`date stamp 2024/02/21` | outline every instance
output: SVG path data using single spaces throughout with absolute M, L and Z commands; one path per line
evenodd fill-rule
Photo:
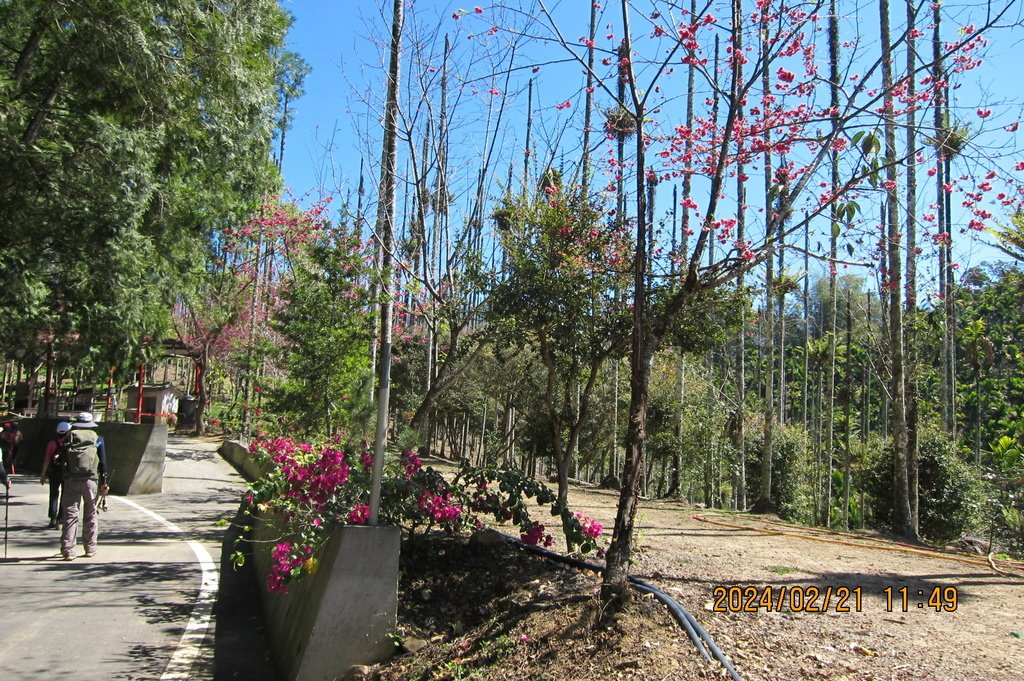
M 736 613 L 749 612 L 778 612 L 786 610 L 793 612 L 812 613 L 834 612 L 838 613 L 863 612 L 865 591 L 861 586 L 732 586 L 714 586 L 713 593 L 712 611 Z M 904 612 L 929 609 L 938 612 L 955 612 L 958 607 L 958 588 L 954 586 L 934 586 L 918 589 L 906 586 L 887 586 L 878 593 L 884 598 L 884 612 Z

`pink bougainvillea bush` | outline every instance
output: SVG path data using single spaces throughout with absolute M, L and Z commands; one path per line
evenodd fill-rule
M 338 437 L 315 445 L 283 437 L 252 442 L 249 454 L 268 472 L 250 485 L 246 498 L 251 510 L 278 517 L 281 533 L 271 549 L 271 565 L 267 580 L 267 590 L 285 592 L 289 583 L 317 570 L 317 552 L 335 526 L 367 524 L 370 516 L 369 499 L 373 456 L 366 446 L 345 445 Z M 500 523 L 511 522 L 519 527 L 522 542 L 550 547 L 554 539 L 543 524 L 530 515 L 530 499 L 559 520 L 567 546 L 584 554 L 599 550 L 598 541 L 603 528 L 599 523 L 558 503 L 556 494 L 543 484 L 516 471 L 488 468 L 463 467 L 451 480 L 424 464 L 411 449 L 396 457 L 387 457 L 381 486 L 380 523 L 402 527 L 410 535 L 438 528 L 453 534 L 483 527 L 486 517 Z M 244 560 L 244 554 L 237 550 L 233 558 L 239 563 Z

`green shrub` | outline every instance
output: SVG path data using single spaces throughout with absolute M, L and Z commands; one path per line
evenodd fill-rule
M 775 429 L 773 436 L 772 481 L 771 500 L 780 518 L 788 521 L 809 524 L 813 519 L 813 491 L 811 481 L 812 456 L 806 434 L 795 425 Z M 764 431 L 759 429 L 747 437 L 747 495 L 756 501 L 760 484 L 760 463 Z
M 1016 556 L 1024 556 L 1024 448 L 1021 437 L 1022 423 L 1018 421 L 1006 425 L 1007 431 L 1014 434 L 1001 436 L 990 445 L 990 465 L 984 469 L 985 495 L 984 513 L 986 524 L 986 533 L 992 547 L 998 547 Z
M 919 534 L 931 543 L 944 544 L 959 537 L 976 523 L 981 503 L 980 482 L 977 472 L 959 457 L 955 441 L 942 433 L 931 429 L 922 429 L 919 440 L 920 454 L 918 470 L 919 484 Z M 875 524 L 881 528 L 890 530 L 893 526 L 894 509 L 893 488 L 893 452 L 888 447 L 879 456 L 871 473 L 871 479 L 868 487 Z

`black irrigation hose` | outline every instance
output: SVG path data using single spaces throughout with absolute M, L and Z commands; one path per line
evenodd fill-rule
M 629 576 L 630 581 L 634 587 L 640 591 L 651 594 L 669 608 L 670 611 L 679 623 L 683 626 L 697 650 L 708 663 L 712 661 L 705 645 L 691 623 L 689 613 L 682 608 L 676 601 L 658 589 L 646 583 Z
M 667 606 L 673 614 L 689 631 L 692 627 L 711 651 L 714 656 L 726 669 L 735 681 L 742 681 L 742 679 L 724 654 L 718 647 L 710 635 L 694 617 L 677 602 L 658 588 L 636 577 L 628 577 L 634 588 L 653 594 L 656 598 Z M 698 646 L 699 651 L 710 661 L 702 646 Z
M 668 608 L 677 621 L 683 626 L 698 651 L 707 661 L 711 661 L 708 651 L 723 665 L 734 681 L 744 681 L 728 659 L 716 644 L 711 636 L 687 610 L 670 596 L 655 586 L 641 579 L 630 576 L 629 581 L 633 587 L 643 592 L 651 594 Z M 550 560 L 581 569 L 585 569 L 601 573 L 605 571 L 604 566 L 559 554 L 539 546 L 526 544 L 516 537 L 501 533 L 505 540 L 520 547 Z

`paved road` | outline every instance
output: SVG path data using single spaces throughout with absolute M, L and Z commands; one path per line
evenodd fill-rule
M 231 550 L 230 537 L 244 483 L 234 469 L 217 455 L 216 442 L 170 437 L 162 494 L 108 499 L 107 511 L 100 513 L 100 534 L 97 555 L 86 559 L 80 545 L 76 561 L 64 562 L 59 554 L 59 531 L 46 528 L 46 489 L 33 474 L 17 475 L 9 497 L 7 554 L 0 568 L 0 679 L 56 678 L 66 673 L 84 679 L 188 679 L 199 681 L 236 678 L 271 681 L 273 677 L 258 612 L 258 597 L 251 573 L 222 569 L 222 544 Z

